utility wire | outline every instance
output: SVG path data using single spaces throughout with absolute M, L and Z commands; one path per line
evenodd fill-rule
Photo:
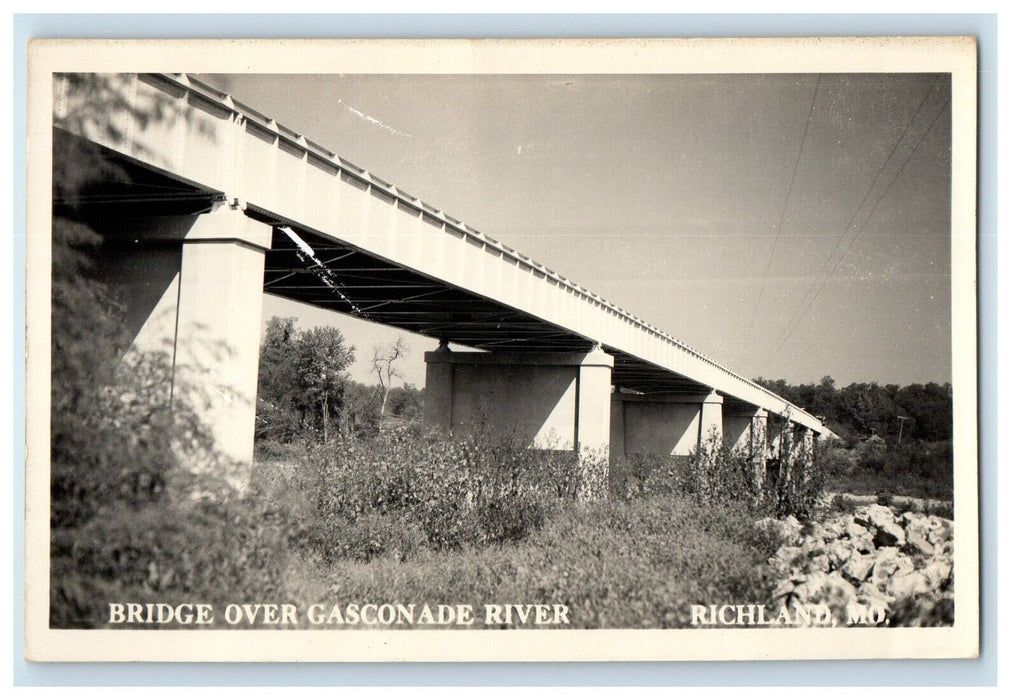
M 790 316 L 789 327 L 793 323 L 792 319 L 796 319 L 806 300 L 812 292 L 827 268 L 858 215 L 862 210 L 887 166 L 895 154 L 931 95 L 935 84 L 931 84 L 924 97 L 897 138 L 893 147 L 888 153 L 883 163 L 872 180 L 864 196 L 848 221 L 845 228 L 839 235 L 827 258 L 793 312 Z M 775 348 L 774 353 L 784 343 L 783 339 Z
M 798 148 L 792 175 L 771 246 L 764 274 L 761 280 L 760 288 L 747 333 L 747 342 L 751 336 L 767 280 L 772 264 L 777 243 L 786 215 L 788 206 L 800 163 L 804 145 L 814 113 L 821 76 L 819 73 L 814 86 L 809 114 Z
M 793 314 L 782 338 L 771 354 L 776 354 L 790 337 L 794 327 L 801 319 L 820 295 L 831 277 L 841 264 L 848 252 L 862 233 L 881 203 L 893 186 L 933 127 L 938 121 L 951 101 L 949 98 L 940 107 L 934 117 L 926 127 L 921 135 L 916 141 L 905 160 L 895 173 L 890 182 L 876 201 L 863 222 L 842 252 L 834 266 L 828 271 L 816 292 L 803 307 L 801 303 L 802 313 L 797 316 Z M 804 303 L 809 294 L 807 290 L 807 295 L 803 299 Z M 837 245 L 832 251 L 832 258 Z
M 862 210 L 887 166 L 898 149 L 931 95 L 935 85 L 932 82 L 923 99 L 912 115 L 909 121 L 899 135 L 893 147 L 889 152 L 883 163 L 872 180 L 869 188 L 843 230 L 839 235 L 827 258 L 793 312 L 790 316 L 789 328 L 793 323 L 793 319 L 796 319 L 804 304 L 827 269 L 856 218 Z M 783 343 L 783 339 L 775 348 L 775 353 Z

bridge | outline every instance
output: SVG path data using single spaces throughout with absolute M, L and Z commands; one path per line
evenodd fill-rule
M 54 78 L 54 160 L 86 143 L 120 174 L 83 191 L 75 211 L 105 238 L 103 273 L 131 290 L 128 313 L 137 347 L 168 349 L 180 385 L 198 387 L 201 410 L 223 454 L 242 464 L 252 461 L 262 296 L 264 292 L 436 338 L 439 348 L 426 354 L 425 416 L 433 425 L 458 433 L 484 425 L 523 437 L 533 445 L 577 450 L 685 455 L 716 433 L 729 448 L 745 448 L 760 465 L 776 448 L 812 453 L 814 440 L 824 429 L 819 419 L 547 267 L 352 163 L 266 115 L 193 78 L 177 73 L 109 76 L 99 92 L 79 75 Z M 484 352 L 453 352 L 450 343 Z

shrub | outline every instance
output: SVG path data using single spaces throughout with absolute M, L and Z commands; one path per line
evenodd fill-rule
M 241 600 L 276 600 L 281 595 L 285 571 L 292 554 L 287 542 L 285 519 L 278 513 L 262 510 L 247 502 L 234 503 L 198 500 L 134 507 L 117 501 L 101 509 L 87 524 L 77 528 L 54 528 L 51 539 L 51 601 L 50 626 L 60 628 L 98 627 L 105 622 L 109 601 L 154 602 L 200 602 L 220 605 Z
M 837 467 L 842 451 L 837 448 L 832 449 L 833 460 L 827 460 L 825 464 L 835 464 L 835 468 L 828 469 L 828 473 L 841 489 L 862 493 L 884 493 L 903 496 L 952 500 L 953 496 L 953 450 L 951 441 L 928 443 L 920 441 L 905 442 L 887 448 L 877 441 L 866 441 L 848 453 L 855 462 L 855 468 L 847 472 Z
M 821 468 L 826 475 L 832 477 L 844 477 L 851 476 L 855 471 L 856 467 L 851 456 L 851 451 L 843 447 L 822 442 L 816 448 L 816 454 Z
M 870 439 L 860 442 L 855 449 L 856 463 L 859 468 L 874 473 L 881 473 L 884 471 L 887 459 L 887 448 L 885 442 L 874 435 Z
M 775 495 L 776 502 L 775 509 L 777 517 L 785 517 L 791 515 L 801 520 L 811 520 L 815 518 L 823 506 L 825 476 L 822 463 L 815 458 L 816 446 L 813 451 L 795 450 L 783 451 L 781 458 L 781 469 Z
M 396 430 L 371 440 L 339 440 L 313 448 L 296 465 L 295 483 L 314 513 L 300 530 L 300 542 L 327 561 L 349 556 L 366 560 L 397 549 L 403 557 L 422 547 L 438 550 L 458 549 L 468 544 L 488 544 L 521 540 L 543 525 L 548 504 L 560 499 L 576 499 L 582 465 L 575 455 L 524 449 L 514 443 L 477 440 L 453 442 L 409 428 Z M 400 527 L 414 534 L 405 538 L 393 535 Z
M 258 440 L 255 444 L 255 462 L 294 462 L 307 454 L 307 445 L 303 442 L 282 442 L 275 440 Z
M 53 225 L 52 328 L 51 341 L 51 526 L 68 527 L 86 523 L 102 505 L 115 500 L 139 506 L 160 501 L 166 496 L 170 474 L 176 467 L 179 453 L 208 453 L 212 441 L 193 408 L 180 396 L 170 411 L 171 363 L 169 353 L 162 350 L 126 352 L 130 342 L 125 326 L 123 305 L 106 285 L 95 279 L 92 256 L 102 239 L 83 224 L 56 216 Z
M 753 466 L 746 451 L 726 449 L 720 434 L 715 430 L 692 451 L 689 462 L 690 480 L 693 495 L 703 502 L 711 504 L 735 502 L 752 503 L 756 493 Z
M 815 445 L 812 453 L 783 446 L 772 477 L 764 479 L 762 487 L 757 487 L 756 468 L 746 449 L 727 449 L 716 431 L 693 450 L 690 456 L 688 490 L 702 503 L 711 505 L 724 504 L 746 509 L 759 515 L 774 515 L 781 518 L 791 515 L 801 519 L 812 519 L 823 505 L 824 473 L 822 461 L 814 457 L 819 448 Z
M 932 443 L 915 442 L 903 444 L 887 452 L 886 469 L 888 473 L 902 479 L 944 485 L 948 491 L 953 483 L 953 450 L 950 442 Z
M 611 464 L 609 474 L 610 492 L 612 497 L 623 500 L 660 495 L 692 492 L 690 484 L 690 458 L 686 456 L 660 456 L 648 454 L 629 454 L 614 460 Z
M 478 519 L 484 543 L 513 542 L 521 540 L 532 532 L 540 529 L 544 523 L 545 513 L 539 502 L 531 495 L 512 495 L 498 500 L 489 500 L 478 509 Z
M 111 600 L 154 600 L 152 596 L 271 589 L 261 577 L 275 582 L 275 561 L 284 561 L 285 548 L 266 522 L 241 508 L 230 507 L 194 495 L 222 495 L 228 488 L 215 474 L 221 461 L 214 452 L 211 435 L 199 419 L 199 395 L 178 376 L 174 382 L 170 353 L 159 348 L 145 352 L 132 347 L 123 308 L 114 292 L 94 275 L 93 256 L 103 241 L 82 223 L 54 216 L 53 241 L 50 449 L 50 624 L 55 627 L 94 626 L 103 620 L 105 603 Z

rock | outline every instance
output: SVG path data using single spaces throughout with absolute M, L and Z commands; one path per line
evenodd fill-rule
M 911 573 L 915 568 L 911 559 L 895 548 L 888 547 L 878 550 L 871 577 L 872 582 L 879 587 L 885 587 L 892 576 Z
M 825 589 L 827 574 L 814 572 L 807 574 L 802 582 L 798 584 L 794 590 L 794 594 L 802 601 L 807 602 L 817 602 L 823 599 L 823 593 Z
M 831 527 L 838 532 L 840 537 L 846 537 L 850 536 L 848 530 L 854 523 L 854 516 L 850 514 L 842 514 L 831 521 Z
M 848 604 L 855 601 L 857 597 L 857 592 L 855 587 L 839 573 L 834 572 L 824 577 L 822 589 L 824 596 L 819 602 L 823 602 L 833 607 L 837 606 L 842 608 Z
M 804 537 L 800 545 L 800 547 L 804 554 L 810 555 L 819 552 L 824 552 L 826 549 L 826 544 L 824 540 L 814 535 L 809 535 Z
M 793 516 L 789 516 L 783 520 L 768 517 L 759 520 L 754 523 L 755 527 L 762 532 L 773 533 L 779 537 L 783 542 L 790 543 L 796 543 L 799 539 L 802 527 L 798 520 Z
M 807 570 L 812 573 L 828 573 L 832 568 L 830 558 L 828 554 L 821 552 L 809 559 L 806 566 Z
M 929 580 L 932 589 L 937 590 L 943 589 L 950 579 L 952 573 L 953 567 L 950 561 L 942 559 L 935 559 L 926 565 L 920 572 Z
M 864 554 L 874 552 L 876 548 L 872 534 L 867 531 L 865 533 L 849 540 L 849 544 L 854 550 Z
M 876 504 L 872 504 L 856 510 L 855 521 L 861 525 L 877 528 L 888 525 L 896 524 L 896 518 L 893 511 L 889 507 Z
M 954 545 L 953 539 L 940 543 L 934 543 L 934 558 L 942 558 L 953 559 Z
M 793 516 L 790 515 L 781 522 L 781 531 L 785 541 L 792 542 L 798 541 L 802 528 L 801 523 Z
M 786 578 L 775 588 L 773 598 L 784 600 L 793 595 L 796 588 L 802 581 L 802 579 Z
M 850 539 L 870 534 L 867 526 L 856 521 L 847 524 L 845 532 Z
M 893 522 L 884 522 L 876 526 L 876 532 L 873 538 L 874 544 L 878 547 L 898 547 L 905 543 L 906 536 L 904 530 L 899 526 Z
M 814 529 L 814 536 L 826 543 L 829 543 L 837 540 L 843 536 L 845 532 L 845 524 L 837 520 L 832 520 L 817 525 Z
M 855 601 L 884 610 L 889 619 L 903 601 L 908 610 L 928 599 L 933 613 L 942 616 L 943 602 L 951 597 L 953 576 L 953 522 L 908 511 L 898 518 L 890 507 L 871 504 L 823 522 L 803 524 L 793 517 L 758 521 L 757 526 L 781 536 L 784 543 L 772 557 L 771 564 L 782 577 L 774 592 L 774 599 L 787 606 L 795 602 L 827 605 L 836 611 Z
M 865 582 L 858 587 L 857 595 L 859 599 L 871 605 L 881 604 L 885 609 L 891 599 L 877 587 L 874 583 L 869 582 Z
M 857 584 L 863 582 L 868 578 L 872 570 L 875 558 L 873 555 L 865 555 L 855 551 L 843 565 L 840 570 L 843 576 L 848 580 Z
M 913 572 L 891 578 L 888 582 L 886 590 L 888 594 L 896 600 L 900 600 L 904 598 L 916 596 L 930 591 L 932 587 L 928 578 L 922 573 L 914 570 Z
M 857 601 L 872 608 L 881 610 L 886 617 L 892 601 L 891 598 L 882 592 L 872 583 L 867 582 L 859 586 L 857 593 Z
M 854 551 L 850 545 L 843 540 L 839 540 L 831 544 L 828 549 L 827 554 L 832 566 L 838 568 L 848 560 Z
M 945 518 L 930 517 L 928 520 L 928 532 L 927 537 L 932 544 L 945 543 L 953 540 L 954 525 L 952 521 Z
M 787 545 L 783 545 L 778 549 L 773 558 L 778 566 L 787 569 L 792 568 L 794 562 L 801 557 L 802 551 L 797 547 Z
M 875 565 L 897 559 L 900 553 L 897 549 L 888 547 L 886 548 L 882 548 L 875 553 L 874 560 Z
M 854 522 L 860 525 L 865 526 L 873 530 L 874 542 L 877 547 L 890 546 L 899 546 L 905 542 L 905 531 L 898 525 L 896 517 L 889 507 L 873 504 L 857 510 Z
M 905 534 L 905 540 L 908 545 L 916 551 L 926 556 L 932 556 L 936 550 L 933 545 L 927 538 L 927 530 L 919 523 L 913 522 L 908 524 Z

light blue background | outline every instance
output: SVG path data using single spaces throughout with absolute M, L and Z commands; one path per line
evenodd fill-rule
M 14 400 L 13 551 L 14 685 L 245 685 L 840 685 L 996 685 L 997 678 L 997 239 L 997 15 L 753 15 L 54 15 L 15 15 L 14 20 L 14 175 L 14 310 L 13 314 Z M 26 47 L 29 39 L 48 37 L 72 38 L 431 37 L 572 37 L 815 36 L 972 35 L 979 39 L 979 218 L 978 241 L 979 287 L 981 570 L 982 656 L 976 660 L 797 662 L 700 662 L 587 664 L 387 664 L 383 674 L 377 664 L 28 664 L 23 660 L 24 462 L 24 279 Z

